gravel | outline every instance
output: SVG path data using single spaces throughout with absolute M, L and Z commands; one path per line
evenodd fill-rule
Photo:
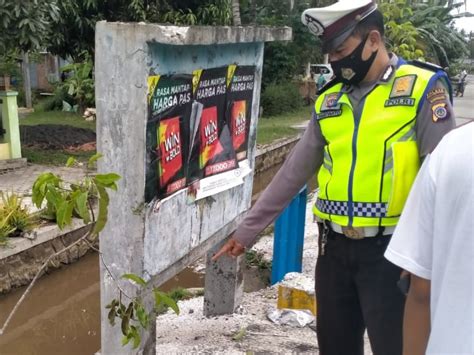
M 244 294 L 243 302 L 235 314 L 206 318 L 203 314 L 203 296 L 179 302 L 180 315 L 169 312 L 157 318 L 157 354 L 165 354 L 286 354 L 290 353 L 307 354 L 319 354 L 314 324 L 300 328 L 274 324 L 267 317 L 267 313 L 276 308 L 277 298 L 277 284 L 258 291 Z M 313 220 L 311 209 L 314 197 L 310 197 L 307 206 L 305 236 L 303 259 L 303 274 L 314 282 L 314 270 L 318 253 L 317 248 L 317 227 Z M 271 260 L 273 247 L 273 235 L 261 237 L 253 249 L 263 253 L 265 257 Z M 366 354 L 372 354 L 366 337 Z

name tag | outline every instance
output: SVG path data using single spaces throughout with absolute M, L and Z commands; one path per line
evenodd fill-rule
M 317 114 L 317 119 L 320 120 L 331 117 L 337 117 L 342 115 L 342 109 L 338 109 L 336 110 L 329 110 L 321 111 L 321 112 Z
M 402 106 L 414 106 L 415 104 L 415 99 L 413 98 L 393 98 L 385 101 L 385 107 Z

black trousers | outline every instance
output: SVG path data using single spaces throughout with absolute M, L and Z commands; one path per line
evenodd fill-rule
M 321 255 L 321 236 L 320 240 L 320 254 L 317 261 L 316 269 L 317 335 L 321 355 L 363 355 L 363 335 L 366 327 L 374 355 L 402 355 L 402 329 L 403 311 L 405 298 L 396 285 L 400 277 L 401 269 L 387 261 L 383 255 L 390 240 L 391 236 L 380 236 L 355 240 L 350 239 L 341 234 L 329 230 L 324 255 Z

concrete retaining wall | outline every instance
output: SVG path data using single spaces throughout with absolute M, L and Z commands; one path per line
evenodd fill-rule
M 299 140 L 302 135 L 298 135 L 298 136 L 277 141 L 270 144 L 258 147 L 255 162 L 254 175 L 256 176 L 261 173 L 273 167 L 282 163 L 286 158 L 289 153 Z
M 63 231 L 52 225 L 40 228 L 36 232 L 36 238 L 32 240 L 24 238 L 11 238 L 8 245 L 0 249 L 0 294 L 6 293 L 14 288 L 26 285 L 30 282 L 39 270 L 46 259 L 51 255 L 76 241 L 88 232 L 91 226 L 85 226 L 77 221 L 69 228 Z M 86 254 L 90 248 L 88 244 L 84 243 L 80 243 L 53 260 L 45 269 L 46 273 L 54 269 L 61 268 L 63 265 L 73 263 Z

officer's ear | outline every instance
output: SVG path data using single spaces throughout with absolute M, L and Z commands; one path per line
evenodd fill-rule
M 371 30 L 368 35 L 367 44 L 372 52 L 374 52 L 380 48 L 384 45 L 384 42 L 382 36 L 378 30 Z

